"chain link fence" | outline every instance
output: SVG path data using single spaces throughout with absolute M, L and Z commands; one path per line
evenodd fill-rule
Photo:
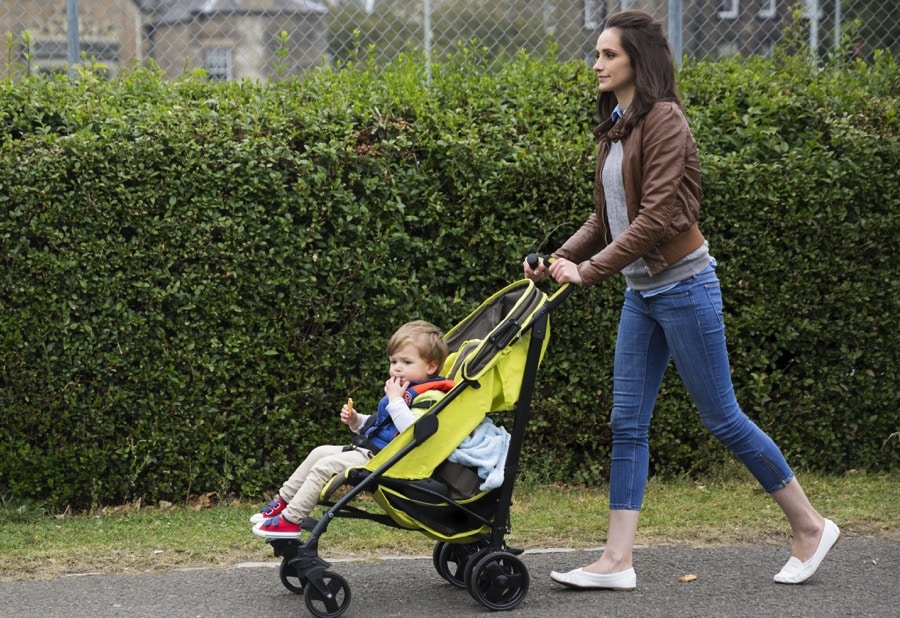
M 770 54 L 793 23 L 793 32 L 810 51 L 822 57 L 834 53 L 867 59 L 878 49 L 900 56 L 900 11 L 897 0 L 184 0 L 3 0 L 0 4 L 0 32 L 5 33 L 5 48 L 0 67 L 5 77 L 88 68 L 110 76 L 135 64 L 156 63 L 171 79 L 190 71 L 204 70 L 211 80 L 273 79 L 296 75 L 323 63 L 339 64 L 362 59 L 382 65 L 405 52 L 422 53 L 429 60 L 469 44 L 483 49 L 490 58 L 501 60 L 522 50 L 537 54 L 553 53 L 559 60 L 591 59 L 596 39 L 608 15 L 626 8 L 645 8 L 667 24 L 670 41 L 678 58 L 714 59 L 735 54 Z

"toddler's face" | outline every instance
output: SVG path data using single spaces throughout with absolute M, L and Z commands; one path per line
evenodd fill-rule
M 423 359 L 418 350 L 412 343 L 407 343 L 389 357 L 390 363 L 390 376 L 412 382 L 420 382 L 428 379 L 438 370 L 437 363 L 433 361 L 430 362 Z

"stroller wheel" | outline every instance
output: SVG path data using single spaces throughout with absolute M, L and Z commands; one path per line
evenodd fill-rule
M 307 609 L 314 615 L 320 618 L 335 618 L 343 614 L 349 606 L 351 599 L 350 587 L 347 581 L 341 576 L 332 572 L 325 572 L 319 582 L 307 582 L 304 591 L 304 599 Z
M 480 549 L 470 556 L 463 570 L 463 579 L 465 583 L 464 587 L 468 590 L 468 583 L 471 581 L 473 568 L 481 558 L 491 552 L 490 547 L 485 547 Z
M 441 541 L 435 543 L 432 556 L 433 565 L 438 574 L 439 574 L 443 577 L 440 558 L 442 550 L 448 543 Z
M 524 598 L 527 593 L 529 585 L 529 577 L 528 572 L 523 562 L 515 556 L 506 552 L 493 552 L 482 555 L 471 568 L 471 574 L 467 583 L 467 590 L 473 598 L 489 609 L 499 611 L 514 609 Z
M 282 584 L 290 591 L 296 594 L 302 594 L 307 583 L 307 579 L 299 576 L 295 568 L 290 563 L 290 561 L 286 556 L 282 561 L 279 570 L 279 574 Z
M 465 575 L 467 566 L 475 555 L 486 545 L 482 542 L 467 544 L 443 543 L 435 561 L 435 565 L 438 572 L 446 581 L 459 588 L 466 588 L 466 580 Z

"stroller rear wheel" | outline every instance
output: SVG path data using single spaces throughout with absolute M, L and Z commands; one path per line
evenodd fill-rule
M 304 600 L 308 610 L 314 615 L 320 618 L 335 618 L 343 614 L 349 606 L 351 599 L 350 587 L 346 579 L 335 573 L 326 571 L 319 582 L 307 582 L 304 589 Z
M 435 547 L 433 558 L 436 570 L 446 581 L 459 588 L 466 588 L 466 569 L 475 555 L 486 547 L 488 543 L 482 542 L 467 544 L 457 544 L 445 542 L 438 543 Z
M 481 558 L 491 552 L 491 550 L 488 546 L 480 549 L 470 556 L 463 570 L 463 577 L 465 584 L 464 588 L 468 589 L 468 585 L 471 580 L 473 568 Z
M 491 610 L 502 611 L 513 609 L 523 600 L 527 593 L 530 581 L 528 572 L 523 562 L 515 556 L 506 552 L 490 552 L 480 556 L 472 566 L 467 582 L 467 590 L 473 598 Z
M 443 541 L 439 541 L 434 544 L 432 558 L 434 567 L 437 573 L 443 577 L 440 559 L 441 553 L 443 549 L 447 544 L 447 543 Z

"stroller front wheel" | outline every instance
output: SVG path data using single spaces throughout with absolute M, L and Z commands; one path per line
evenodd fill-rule
M 280 579 L 283 585 L 290 591 L 296 594 L 303 594 L 305 585 L 307 584 L 307 579 L 300 576 L 287 556 L 282 561 L 279 570 Z
M 319 581 L 308 581 L 304 589 L 304 600 L 308 610 L 314 615 L 320 618 L 335 618 L 343 614 L 349 606 L 351 599 L 350 587 L 346 579 L 336 573 L 326 571 Z

